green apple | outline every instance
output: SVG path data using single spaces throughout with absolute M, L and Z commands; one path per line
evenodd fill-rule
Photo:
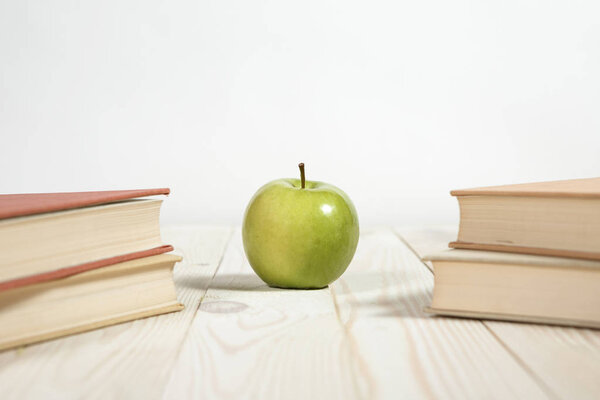
M 250 264 L 259 277 L 270 286 L 302 289 L 323 288 L 341 276 L 348 266 L 354 255 L 359 240 L 359 225 L 356 211 L 349 197 L 340 189 L 330 184 L 314 181 L 305 181 L 304 165 L 300 164 L 301 179 L 281 179 L 270 182 L 261 187 L 252 198 L 245 211 L 242 232 L 244 249 Z

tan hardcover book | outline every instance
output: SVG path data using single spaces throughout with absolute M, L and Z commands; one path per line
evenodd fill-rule
M 600 327 L 600 261 L 469 250 L 448 250 L 424 258 L 433 263 L 435 283 L 431 307 L 427 311 L 438 314 L 476 318 L 509 320 L 596 328 Z
M 183 306 L 177 301 L 172 275 L 173 265 L 182 258 L 172 255 L 163 254 L 144 258 L 140 258 L 84 272 L 64 278 L 25 286 L 0 292 L 0 350 L 72 334 L 135 319 L 181 310 Z
M 460 209 L 460 225 L 457 241 L 450 243 L 450 247 L 457 248 L 512 252 L 600 260 L 600 178 L 591 178 L 500 186 L 451 191 L 452 195 L 457 197 Z

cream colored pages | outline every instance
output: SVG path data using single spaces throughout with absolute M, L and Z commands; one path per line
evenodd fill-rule
M 8 219 L 0 221 L 0 241 L 2 248 L 0 255 L 0 281 L 6 281 L 115 256 L 154 248 L 162 245 L 159 223 L 159 212 L 162 200 L 152 199 L 148 200 L 133 200 L 58 212 Z

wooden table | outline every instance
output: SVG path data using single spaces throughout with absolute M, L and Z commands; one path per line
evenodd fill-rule
M 422 311 L 430 303 L 434 276 L 420 255 L 443 247 L 456 233 L 450 229 L 364 229 L 355 258 L 344 276 L 325 290 L 302 291 L 271 289 L 261 282 L 245 261 L 239 229 L 199 227 L 163 229 L 163 240 L 173 244 L 186 261 L 176 266 L 175 275 L 179 298 L 187 307 L 182 312 L 136 321 L 23 348 L 0 353 L 0 399 L 52 398 L 71 399 L 157 398 L 256 399 L 401 399 L 413 398 L 498 399 L 600 399 L 600 331 L 514 323 L 431 317 Z

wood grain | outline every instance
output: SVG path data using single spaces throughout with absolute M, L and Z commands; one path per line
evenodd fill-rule
M 575 328 L 493 321 L 486 321 L 485 324 L 516 356 L 525 365 L 560 399 L 600 399 L 600 332 L 595 330 Z
M 231 235 L 231 230 L 226 228 L 183 228 L 163 230 L 163 240 L 175 245 L 177 253 L 184 256 L 184 262 L 177 265 L 174 271 L 179 300 L 187 307 L 178 313 L 143 319 L 10 351 L 0 353 L 0 386 L 3 399 L 52 398 L 71 399 L 141 398 L 148 399 L 160 397 L 166 383 L 170 369 L 177 355 L 199 303 L 219 263 L 225 246 Z
M 498 399 L 514 398 L 533 399 L 547 397 L 543 390 L 514 359 L 489 331 L 478 321 L 428 317 L 422 309 L 430 303 L 433 283 L 432 275 L 409 248 L 390 230 L 374 230 L 362 235 L 357 253 L 348 271 L 332 287 L 342 322 L 354 347 L 356 356 L 365 366 L 371 392 L 368 398 L 415 398 Z
M 600 395 L 600 331 L 587 329 L 492 321 L 484 321 L 483 323 L 513 355 L 515 359 L 525 367 L 536 380 L 550 392 L 552 397 L 566 399 L 597 399 Z M 430 230 L 430 235 L 403 229 L 396 231 L 423 257 L 423 250 L 438 247 L 456 237 L 451 227 L 442 227 Z
M 252 271 L 243 253 L 241 234 L 237 231 L 226 252 L 221 266 L 204 299 L 173 370 L 164 395 L 166 399 L 194 398 L 245 399 L 341 399 L 368 398 L 370 389 L 363 363 L 357 357 L 343 327 L 339 322 L 329 289 L 315 290 L 288 290 L 268 288 Z

